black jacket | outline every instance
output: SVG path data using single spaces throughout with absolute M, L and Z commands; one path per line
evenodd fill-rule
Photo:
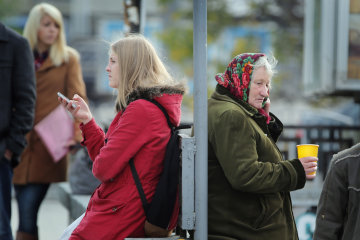
M 25 136 L 27 132 L 31 130 L 33 123 L 34 112 L 36 93 L 36 88 L 34 70 L 34 64 L 33 55 L 27 40 L 17 33 L 0 23 L 0 112 L 0 157 L 3 157 L 6 149 L 13 151 L 12 165 L 15 166 L 18 162 L 19 157 L 26 144 Z

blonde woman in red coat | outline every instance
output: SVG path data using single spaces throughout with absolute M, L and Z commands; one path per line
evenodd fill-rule
M 118 41 L 111 45 L 110 57 L 106 70 L 109 76 L 109 86 L 118 90 L 116 105 L 117 113 L 106 134 L 96 123 L 85 101 L 76 94 L 69 104 L 63 103 L 76 119 L 80 121 L 84 139 L 83 143 L 87 148 L 90 156 L 93 161 L 93 173 L 102 183 L 95 191 L 90 200 L 84 217 L 71 236 L 70 240 L 81 239 L 105 239 L 120 240 L 126 237 L 145 237 L 144 230 L 145 215 L 138 191 L 132 176 L 129 161 L 134 157 L 134 163 L 148 201 L 150 202 L 163 169 L 163 162 L 166 146 L 170 136 L 170 131 L 165 116 L 157 106 L 143 98 L 153 99 L 159 102 L 166 109 L 172 123 L 176 126 L 180 124 L 181 104 L 184 87 L 174 82 L 168 73 L 152 46 L 145 38 L 138 35 L 132 35 Z M 177 215 L 172 218 L 171 228 L 175 227 Z M 72 103 L 78 105 L 74 110 Z

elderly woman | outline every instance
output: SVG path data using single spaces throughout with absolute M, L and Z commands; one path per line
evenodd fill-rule
M 282 123 L 269 111 L 270 107 L 269 92 L 271 81 L 277 61 L 273 57 L 269 58 L 260 53 L 245 53 L 237 56 L 232 60 L 223 74 L 216 74 L 218 84 L 215 91 L 208 102 L 208 166 L 209 176 L 208 217 L 209 239 L 229 240 L 234 239 L 298 239 L 296 227 L 293 216 L 290 195 L 289 191 L 303 188 L 306 180 L 315 177 L 307 174 L 316 169 L 315 157 L 308 157 L 300 159 L 284 160 L 282 155 L 275 143 L 282 130 Z

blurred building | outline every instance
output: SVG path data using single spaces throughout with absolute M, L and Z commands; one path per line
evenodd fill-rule
M 303 72 L 305 92 L 308 96 L 319 95 L 329 95 L 344 96 L 352 98 L 359 103 L 360 99 L 360 4 L 358 0 L 344 0 L 340 1 L 334 0 L 307 0 L 305 6 L 305 30 L 304 53 L 304 65 Z

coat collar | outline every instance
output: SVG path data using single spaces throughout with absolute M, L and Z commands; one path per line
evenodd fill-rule
M 37 71 L 37 72 L 44 71 L 50 68 L 55 66 L 52 61 L 49 55 L 46 59 Z
M 245 113 L 252 117 L 256 115 L 262 116 L 263 115 L 259 114 L 258 110 L 242 100 L 238 99 L 231 94 L 229 90 L 224 87 L 220 85 L 217 85 L 216 87 L 216 91 L 214 92 L 212 96 L 214 99 L 231 102 L 239 106 L 243 109 Z
M 9 39 L 8 32 L 6 30 L 5 24 L 4 26 L 1 22 L 0 24 L 0 41 L 8 41 Z
M 129 94 L 127 102 L 127 105 L 139 99 L 154 99 L 163 96 L 164 94 L 173 95 L 173 94 L 184 95 L 185 91 L 185 86 L 182 84 L 177 84 L 172 86 L 168 85 L 159 86 L 153 87 L 139 87 Z M 121 107 L 117 102 L 116 107 L 116 111 L 120 111 Z M 122 109 L 126 109 L 124 106 Z
M 234 104 L 239 106 L 244 112 L 246 114 L 255 121 L 258 125 L 264 132 L 265 133 L 270 134 L 266 120 L 265 116 L 259 113 L 258 110 L 242 100 L 236 98 L 231 94 L 229 90 L 224 87 L 220 85 L 217 85 L 216 90 L 211 97 L 217 100 L 230 102 Z M 273 118 L 272 122 L 276 121 L 275 120 L 274 115 L 270 113 L 271 117 Z M 276 120 L 278 120 L 277 117 Z
M 177 94 L 183 95 L 185 91 L 184 85 L 180 84 L 176 84 L 178 85 L 170 86 L 170 85 L 151 87 L 147 88 L 139 87 L 136 89 L 131 93 L 130 94 L 128 98 L 128 104 L 136 100 L 141 99 L 153 99 L 159 97 L 160 97 L 164 94 L 170 94 L 168 95 Z

